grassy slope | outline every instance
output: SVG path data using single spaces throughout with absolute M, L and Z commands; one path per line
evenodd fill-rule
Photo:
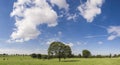
M 3 57 L 5 58 L 1 57 L 0 58 L 0 65 L 120 65 L 120 58 L 94 58 L 86 59 L 82 58 L 78 59 L 80 58 L 75 58 L 73 59 L 74 58 L 64 60 L 63 58 L 62 61 L 63 62 L 58 62 L 58 59 L 46 60 L 40 59 L 42 60 L 36 59 L 32 59 L 31 57 L 27 56 L 23 57 L 19 56 L 11 56 L 9 57 Z M 2 59 L 6 58 L 5 59 L 5 60 Z

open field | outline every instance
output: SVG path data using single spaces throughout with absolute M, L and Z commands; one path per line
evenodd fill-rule
M 81 58 L 71 58 L 64 60 L 63 58 L 61 62 L 58 61 L 58 59 L 53 59 L 49 60 L 45 59 L 47 60 L 39 59 L 34 59 L 28 56 L 23 56 L 25 57 L 21 56 L 10 56 L 6 57 L 0 57 L 0 65 L 120 65 L 120 58 L 87 58 L 89 59 Z

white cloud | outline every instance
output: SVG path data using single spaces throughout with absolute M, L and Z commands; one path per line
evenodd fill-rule
M 69 45 L 71 47 L 75 45 L 73 43 L 69 43 L 65 45 Z
M 50 0 L 50 1 L 54 7 L 54 5 L 57 5 L 59 8 L 60 9 L 64 8 L 67 12 L 69 8 L 69 4 L 67 4 L 66 0 Z
M 101 14 L 101 7 L 104 1 L 105 0 L 87 0 L 87 2 L 86 3 L 82 3 L 78 8 L 79 12 L 80 10 L 80 15 L 82 15 L 88 22 L 92 22 L 94 18 L 95 17 L 100 14 Z
M 87 45 L 87 42 L 79 41 L 78 42 L 77 40 L 76 45 Z
M 77 45 L 82 45 L 82 42 L 77 42 Z
M 73 20 L 75 22 L 78 16 L 77 14 L 68 14 L 67 17 L 68 15 L 67 20 Z
M 113 40 L 118 37 L 120 37 L 120 26 L 110 26 L 107 30 L 110 35 L 108 38 L 108 40 Z
M 45 43 L 47 44 L 51 44 L 51 43 L 56 41 L 60 41 L 60 39 L 58 38 L 52 38 L 48 39 Z
M 43 42 L 49 45 L 53 42 L 58 41 L 60 41 L 66 45 L 69 45 L 70 47 L 74 46 L 74 44 L 70 42 L 71 43 L 65 42 L 63 41 L 58 38 L 50 38 L 49 40 L 48 38 L 46 42 Z
M 86 45 L 89 43 L 85 42 L 82 44 Z
M 112 35 L 108 37 L 108 40 L 112 40 L 116 38 L 116 36 L 114 35 Z
M 58 33 L 58 36 L 61 36 L 62 34 L 62 32 L 60 30 Z
M 16 26 L 13 33 L 11 35 L 11 39 L 9 41 L 21 42 L 28 41 L 28 40 L 37 38 L 37 35 L 38 37 L 41 33 L 37 28 L 37 26 L 42 24 L 46 24 L 50 27 L 52 26 L 56 26 L 57 24 L 57 18 L 58 18 L 57 14 L 50 6 L 46 1 L 47 0 L 18 0 L 18 1 L 14 3 L 13 10 L 11 13 L 11 17 L 14 17 L 16 22 L 15 25 Z
M 83 38 L 93 38 L 104 37 L 108 35 L 93 35 L 95 36 L 89 35 L 91 36 L 86 36 Z
M 98 44 L 100 44 L 100 45 L 104 43 L 101 41 L 99 41 Z

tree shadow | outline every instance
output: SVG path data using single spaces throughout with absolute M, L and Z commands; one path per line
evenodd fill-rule
M 60 61 L 63 62 L 79 62 L 81 60 L 62 60 L 64 61 Z

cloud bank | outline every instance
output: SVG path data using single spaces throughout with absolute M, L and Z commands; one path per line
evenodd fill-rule
M 49 5 L 46 1 L 47 0 L 18 0 L 18 1 L 14 3 L 13 10 L 11 13 L 11 17 L 14 17 L 16 22 L 15 24 L 16 28 L 15 28 L 13 33 L 11 35 L 11 39 L 10 39 L 11 41 L 20 42 L 28 41 L 28 40 L 36 38 L 37 36 L 41 34 L 41 33 L 37 28 L 37 26 L 42 24 L 46 24 L 50 27 L 52 26 L 56 26 L 57 24 L 57 18 L 58 18 L 57 14 Z
M 80 11 L 80 15 L 84 16 L 82 17 L 85 18 L 88 22 L 92 22 L 94 18 L 95 17 L 100 14 L 101 14 L 101 7 L 104 2 L 104 0 L 87 0 L 87 2 L 85 3 L 80 4 L 80 6 L 78 6 L 78 10 Z
M 69 5 L 66 0 L 18 0 L 14 3 L 13 7 L 13 11 L 9 15 L 15 19 L 15 27 L 13 32 L 11 33 L 10 38 L 8 41 L 11 42 L 11 41 L 14 42 L 20 42 L 29 41 L 29 40 L 37 38 L 41 33 L 42 32 L 38 29 L 38 25 L 39 26 L 43 24 L 49 25 L 47 26 L 49 27 L 53 27 L 57 25 L 58 24 L 57 19 L 58 21 L 59 15 L 57 14 L 57 10 L 56 12 L 52 7 L 53 6 L 55 5 L 59 7 L 59 9 L 65 9 L 66 12 L 62 13 L 63 14 L 67 12 L 69 14 L 67 18 L 67 20 L 76 20 L 77 16 L 78 18 L 77 12 L 74 16 L 74 14 L 70 14 L 69 11 Z M 102 0 L 87 0 L 87 2 L 86 3 L 82 3 L 78 8 L 78 11 L 79 9 L 81 15 L 86 19 L 87 19 L 88 22 L 92 22 L 94 18 L 97 15 L 101 13 L 101 7 L 104 1 Z M 52 3 L 52 6 L 51 5 Z

